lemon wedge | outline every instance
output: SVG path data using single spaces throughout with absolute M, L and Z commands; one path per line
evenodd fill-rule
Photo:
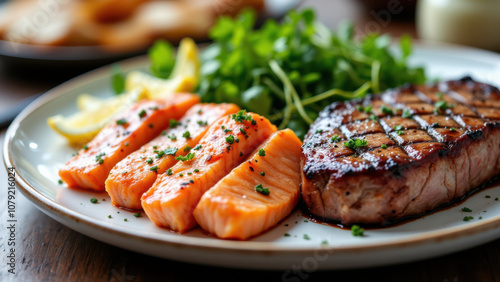
M 140 87 L 144 87 L 147 99 L 157 99 L 166 98 L 171 94 L 177 92 L 192 92 L 197 84 L 200 65 L 198 49 L 195 42 L 189 38 L 184 38 L 181 42 L 177 53 L 174 67 L 170 76 L 168 79 L 161 79 L 139 71 L 133 71 L 127 75 L 125 88 L 128 90 Z
M 130 106 L 144 97 L 144 89 L 134 89 L 119 96 L 115 96 L 108 98 L 100 98 L 85 94 L 80 95 L 77 99 L 77 105 L 80 111 L 72 115 L 68 116 L 57 115 L 49 117 L 47 121 L 50 127 L 68 139 L 69 143 L 76 145 L 86 143 L 96 136 L 99 131 L 110 122 L 115 115 Z

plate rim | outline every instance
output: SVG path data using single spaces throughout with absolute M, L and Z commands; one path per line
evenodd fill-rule
M 208 245 L 205 238 L 200 238 L 176 236 L 161 239 L 153 237 L 147 237 L 139 232 L 131 232 L 126 228 L 119 226 L 108 227 L 105 222 L 97 221 L 84 214 L 75 211 L 45 196 L 29 183 L 19 172 L 16 178 L 17 186 L 24 195 L 43 212 L 52 217 L 48 212 L 55 212 L 59 217 L 71 220 L 77 223 L 82 223 L 95 229 L 99 229 L 113 235 L 156 244 L 169 245 L 173 247 L 188 247 L 200 250 L 212 250 L 239 251 L 265 253 L 297 254 L 302 255 L 310 254 L 317 250 L 319 246 L 309 246 L 295 247 L 288 245 L 276 246 L 274 242 L 263 242 L 220 240 L 211 240 Z M 328 245 L 320 247 L 323 250 L 331 250 L 338 254 L 343 254 L 378 251 L 382 249 L 411 247 L 428 243 L 457 239 L 494 229 L 500 228 L 500 215 L 477 222 L 427 232 L 423 234 L 412 235 L 404 239 L 395 241 L 353 246 L 334 246 Z M 21 122 L 37 111 L 40 107 L 65 94 L 65 89 L 72 89 L 111 74 L 110 70 L 112 63 L 80 75 L 48 91 L 32 103 L 18 115 L 6 131 L 3 149 L 3 161 L 6 168 L 14 166 L 13 157 L 10 153 L 10 148 L 15 140 L 14 138 Z M 415 50 L 422 48 L 450 48 L 457 51 L 473 52 L 496 59 L 500 62 L 500 54 L 475 48 L 446 44 L 425 43 L 419 42 L 415 44 Z M 140 56 L 117 62 L 125 71 L 142 67 L 146 56 Z M 486 242 L 479 242 L 475 245 L 478 245 Z M 64 225 L 62 221 L 56 220 Z

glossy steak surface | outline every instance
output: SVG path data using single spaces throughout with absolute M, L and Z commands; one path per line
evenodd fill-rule
M 302 149 L 301 163 L 302 173 L 302 196 L 309 210 L 313 215 L 341 222 L 346 225 L 358 223 L 382 225 L 409 216 L 417 216 L 463 196 L 500 172 L 500 92 L 496 87 L 475 81 L 468 77 L 459 80 L 443 82 L 431 86 L 421 85 L 409 85 L 362 99 L 332 104 L 323 110 L 306 135 Z

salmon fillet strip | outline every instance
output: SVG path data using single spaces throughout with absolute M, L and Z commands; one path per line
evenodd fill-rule
M 259 148 L 252 153 L 250 158 L 234 169 L 213 187 L 204 194 L 193 213 L 198 224 L 204 229 L 220 238 L 227 238 L 245 240 L 266 230 L 275 225 L 292 212 L 300 197 L 300 184 L 301 180 L 300 169 L 301 147 L 302 143 L 292 130 L 286 129 L 272 134 Z M 260 186 L 269 191 L 267 195 L 265 191 L 261 193 L 255 189 Z
M 90 142 L 71 159 L 59 170 L 59 175 L 63 181 L 67 183 L 69 187 L 76 187 L 100 191 L 105 191 L 105 182 L 111 169 L 121 160 L 155 137 L 159 135 L 161 131 L 168 127 L 170 119 L 178 119 L 183 116 L 188 109 L 200 101 L 199 97 L 193 94 L 181 94 L 174 94 L 166 100 L 146 100 L 138 102 L 122 113 L 118 114 L 113 121 L 102 129 L 94 139 Z
M 185 156 L 191 149 L 195 147 L 208 130 L 209 126 L 222 117 L 226 115 L 238 112 L 239 107 L 234 104 L 198 104 L 189 109 L 182 119 L 177 122 L 172 119 L 172 127 L 164 131 L 157 137 L 119 162 L 111 171 L 106 181 L 106 190 L 110 196 L 113 205 L 133 209 L 142 209 L 141 202 L 141 195 L 151 187 L 157 178 L 157 175 L 165 172 L 176 163 L 175 156 Z
M 156 225 L 180 232 L 186 232 L 197 225 L 193 215 L 193 211 L 203 194 L 240 163 L 257 147 L 273 133 L 278 129 L 267 119 L 259 115 L 251 113 L 243 116 L 251 120 L 242 120 L 237 117 L 242 116 L 240 111 L 239 113 L 221 118 L 209 128 L 208 133 L 200 140 L 201 150 L 195 151 L 192 160 L 181 161 L 171 168 L 171 174 L 160 174 L 152 188 L 142 195 L 142 206 L 146 214 Z

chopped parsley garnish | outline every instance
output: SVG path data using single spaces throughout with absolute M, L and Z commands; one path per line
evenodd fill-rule
M 153 171 L 158 172 L 156 171 L 160 168 L 157 166 L 154 166 L 150 167 L 150 170 Z
M 173 147 L 172 148 L 168 148 L 160 152 L 163 152 L 164 155 L 170 155 L 175 156 L 175 155 L 178 150 L 177 148 Z
M 467 221 L 472 220 L 475 218 L 471 216 L 465 216 L 463 219 L 463 221 Z
M 498 197 L 493 200 L 497 201 L 499 200 L 499 199 Z
M 126 217 L 123 221 L 127 222 L 128 220 Z
M 209 123 L 206 121 L 197 121 L 197 124 L 201 126 L 205 126 Z
M 58 185 L 59 183 L 60 185 L 64 183 L 63 182 L 60 178 L 58 181 Z
M 112 218 L 112 216 L 110 215 L 108 215 L 108 218 Z
M 404 131 L 400 130 L 399 129 L 396 133 L 399 135 L 404 135 Z
M 151 123 L 149 124 L 148 125 L 149 128 L 153 128 L 155 126 Z
M 102 164 L 104 161 L 105 160 L 101 157 L 105 156 L 105 155 L 104 151 L 103 153 L 98 154 L 95 159 L 97 160 L 95 161 L 99 164 Z
M 339 142 L 340 138 L 337 134 L 335 135 L 331 138 L 331 141 L 332 143 Z
M 322 134 L 323 132 L 323 130 L 322 129 L 318 129 L 318 131 L 317 129 L 315 133 L 318 134 Z
M 486 195 L 485 198 L 491 198 L 491 196 L 490 195 Z
M 353 236 L 362 237 L 364 236 L 364 232 L 365 230 L 359 226 L 357 225 L 352 225 L 351 230 L 351 232 Z
M 159 146 L 155 145 L 154 144 L 153 149 L 157 149 L 158 147 Z
M 457 130 L 453 127 L 449 129 L 451 130 L 449 131 L 455 132 Z
M 234 120 L 241 123 L 245 121 L 252 121 L 253 119 L 251 115 L 247 114 L 246 110 L 240 110 L 238 113 L 234 114 L 231 116 L 233 120 Z
M 443 111 L 449 108 L 455 107 L 455 105 L 453 104 L 449 104 L 445 101 L 443 100 L 441 100 L 437 102 L 433 105 L 437 108 L 438 111 Z
M 303 239 L 308 240 L 310 240 L 310 237 L 306 234 L 304 234 L 303 237 Z
M 173 174 L 172 170 L 169 168 L 166 172 L 167 175 L 169 176 Z
M 95 204 L 99 201 L 94 197 L 92 197 L 90 200 L 91 203 Z
M 222 129 L 225 129 L 225 126 L 223 125 L 222 124 L 220 128 Z
M 383 149 L 387 149 L 387 145 L 386 144 L 382 144 L 381 147 Z
M 90 149 L 89 148 L 87 144 L 85 144 L 84 146 L 83 144 L 83 149 L 86 150 Z
M 142 217 L 142 215 L 139 211 L 138 213 L 136 213 L 135 212 L 134 217 L 139 218 L 137 217 Z
M 363 139 L 361 139 L 353 138 L 346 142 L 344 142 L 344 146 L 348 148 L 353 149 L 365 147 L 367 146 L 367 141 Z
M 466 207 L 463 207 L 461 210 L 464 212 L 472 212 L 472 210 Z
M 232 135 L 228 135 L 230 136 L 225 137 L 226 142 L 230 144 L 233 144 L 234 142 L 234 136 Z
M 265 176 L 265 172 L 263 170 L 260 174 L 261 176 Z
M 402 129 L 404 127 L 401 125 L 397 125 L 392 128 L 397 131 L 398 131 Z
M 266 154 L 265 150 L 261 148 L 258 153 L 259 156 L 266 156 Z
M 189 161 L 193 159 L 195 154 L 193 153 L 189 153 L 185 156 L 179 156 L 175 157 L 175 160 L 185 161 Z
M 381 107 L 381 111 L 385 114 L 389 115 L 393 115 L 394 114 L 392 109 L 384 105 Z
M 202 145 L 198 145 L 194 147 L 193 150 L 200 150 L 202 147 Z
M 167 133 L 165 130 L 161 132 L 161 136 L 165 136 Z
M 255 191 L 264 195 L 268 195 L 270 194 L 270 190 L 267 188 L 265 188 L 261 185 L 263 184 L 259 184 L 254 187 Z
M 444 94 L 441 92 L 437 92 L 437 94 L 436 94 L 439 99 L 443 99 Z
M 189 152 L 192 148 L 190 146 L 186 146 L 184 149 L 185 152 Z
M 143 109 L 144 110 L 140 110 L 142 111 L 138 114 L 140 118 L 141 118 L 147 115 L 146 111 Z
M 126 119 L 122 118 L 123 119 L 116 120 L 116 124 L 119 125 L 123 125 L 128 123 Z
M 199 169 L 194 169 L 193 171 L 196 173 L 200 171 Z
M 190 139 L 191 137 L 191 136 L 189 131 L 187 131 L 183 133 L 183 137 L 187 139 Z
M 242 134 L 246 135 L 247 134 L 245 130 L 242 128 L 239 129 Z
M 224 129 L 224 133 L 227 133 L 232 131 L 232 129 Z
M 152 164 L 153 163 L 153 159 L 151 158 L 149 158 L 145 161 L 149 164 Z
M 172 140 L 173 141 L 177 140 L 177 137 L 173 134 L 171 135 L 166 137 Z
M 200 115 L 202 114 L 202 110 L 201 109 L 196 112 Z
M 413 115 L 411 110 L 409 109 L 405 109 L 402 114 L 402 117 L 405 118 L 411 118 Z
M 183 174 L 181 173 L 178 175 L 181 177 L 183 177 Z
M 124 144 L 125 146 L 129 146 L 129 142 L 127 140 Z
M 192 175 L 192 172 L 187 172 L 187 175 Z
M 170 119 L 169 123 L 169 127 L 171 128 L 175 128 L 179 125 L 181 124 L 176 120 L 174 119 Z
M 378 121 L 379 120 L 378 116 L 372 114 L 372 115 L 369 116 L 370 120 L 374 121 Z
M 285 237 L 289 237 L 292 236 L 288 233 L 285 233 L 284 235 Z

